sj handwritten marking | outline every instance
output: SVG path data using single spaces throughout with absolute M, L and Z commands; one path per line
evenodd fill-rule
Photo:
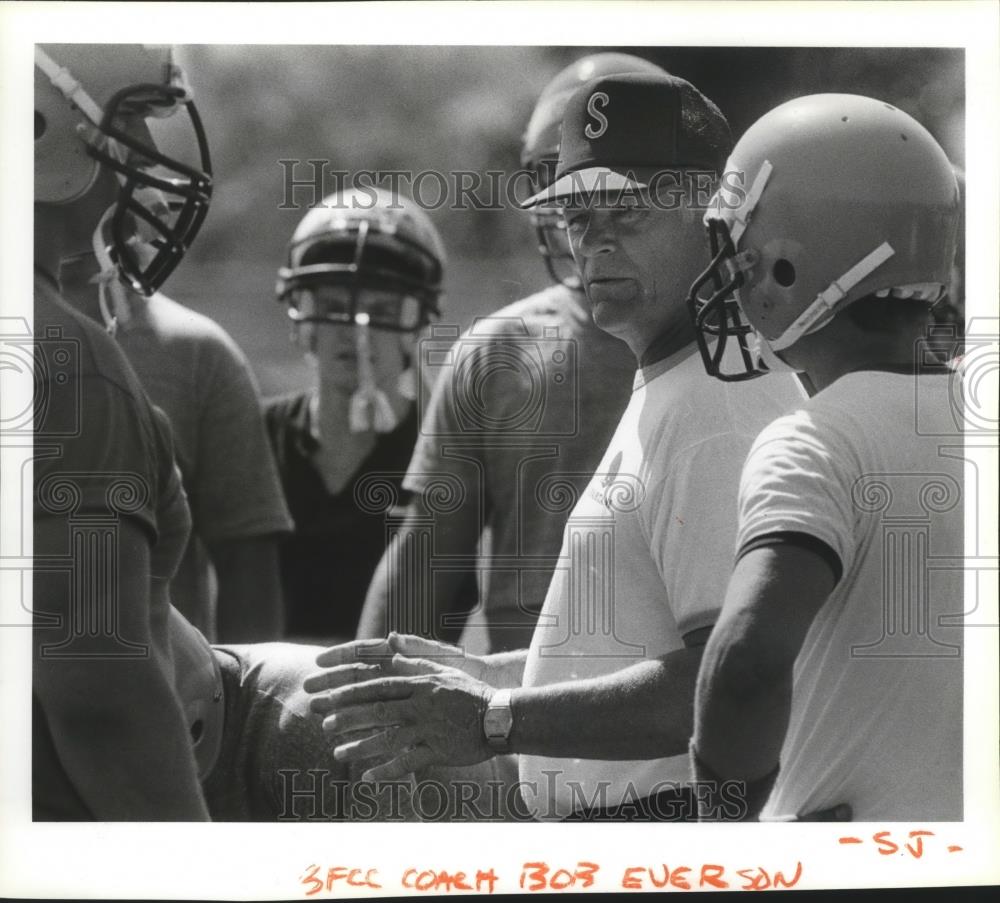
M 876 832 L 871 836 L 871 840 L 876 846 L 878 854 L 882 856 L 891 856 L 895 854 L 906 856 L 916 859 L 922 859 L 925 850 L 931 850 L 931 843 L 925 849 L 924 838 L 935 837 L 935 832 L 929 830 L 919 829 L 908 832 L 907 838 L 897 840 L 893 838 L 892 832 L 887 830 Z M 837 839 L 841 845 L 857 844 L 861 845 L 867 842 L 864 838 L 853 836 L 843 836 Z M 963 848 L 957 845 L 947 845 L 948 853 L 961 852 Z

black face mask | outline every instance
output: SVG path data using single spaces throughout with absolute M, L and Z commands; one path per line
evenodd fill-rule
M 124 161 L 103 147 L 88 147 L 88 154 L 120 176 L 119 192 L 110 223 L 111 255 L 126 280 L 141 294 L 148 296 L 161 287 L 180 261 L 203 224 L 211 200 L 212 182 L 210 155 L 201 119 L 192 101 L 185 101 L 183 88 L 141 84 L 118 91 L 107 104 L 100 128 L 102 133 L 129 152 Z M 127 117 L 146 116 L 155 126 L 158 111 L 174 110 L 173 116 L 185 114 L 191 131 L 185 135 L 190 157 L 186 160 L 166 154 L 150 143 L 129 133 L 119 125 Z M 146 246 L 150 252 L 140 256 L 136 251 L 133 238 L 140 229 L 147 235 Z M 149 202 L 150 197 L 158 198 L 156 203 Z
M 744 282 L 744 274 L 736 264 L 737 254 L 726 223 L 718 220 L 709 220 L 708 227 L 712 258 L 708 266 L 693 282 L 686 301 L 695 331 L 695 336 L 707 373 L 723 381 L 740 381 L 754 378 L 769 372 L 752 345 L 753 329 L 743 316 L 734 293 Z M 722 366 L 726 345 L 731 338 L 738 343 L 743 369 L 723 373 Z M 713 288 L 706 297 L 699 293 L 711 281 Z
M 358 314 L 366 314 L 371 328 L 410 334 L 424 327 L 438 312 L 437 301 L 441 288 L 441 265 L 427 250 L 399 235 L 385 236 L 362 219 L 355 226 L 327 237 L 306 239 L 311 244 L 297 265 L 280 268 L 277 290 L 277 301 L 288 305 L 288 316 L 297 323 L 353 324 Z M 324 285 L 345 287 L 348 297 L 338 303 L 318 304 L 313 315 L 304 315 L 300 307 L 301 295 L 307 290 L 319 295 Z M 361 305 L 361 292 L 365 287 L 396 295 L 398 304 L 382 303 L 368 307 Z

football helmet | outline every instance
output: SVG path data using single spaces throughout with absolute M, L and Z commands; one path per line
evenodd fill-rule
M 162 285 L 184 255 L 205 219 L 212 194 L 211 162 L 206 137 L 187 82 L 170 46 L 57 44 L 35 46 L 35 202 L 47 204 L 67 204 L 84 196 L 95 183 L 102 165 L 114 173 L 119 184 L 117 201 L 101 220 L 94 242 L 99 257 L 110 257 L 112 268 L 143 295 L 150 295 Z M 185 117 L 165 122 L 182 111 Z M 169 144 L 170 154 L 160 148 Z
M 597 77 L 628 73 L 662 74 L 663 70 L 654 64 L 635 56 L 618 53 L 599 53 L 583 57 L 564 69 L 551 80 L 539 97 L 522 139 L 521 168 L 533 174 L 536 191 L 545 188 L 553 179 L 559 154 L 561 126 L 565 108 L 570 98 L 581 85 Z M 531 220 L 538 236 L 539 250 L 554 281 L 572 288 L 580 288 L 561 213 L 556 207 L 532 208 Z
M 944 151 L 920 123 L 889 103 L 857 95 L 824 94 L 802 97 L 783 104 L 761 118 L 741 137 L 727 163 L 725 174 L 704 218 L 711 245 L 711 263 L 692 286 L 688 301 L 706 371 L 723 380 L 747 379 L 767 371 L 761 359 L 775 361 L 773 352 L 791 347 L 803 336 L 820 330 L 844 307 L 868 295 L 910 297 L 933 303 L 945 294 L 951 275 L 960 209 L 958 184 Z M 724 349 L 730 337 L 738 342 L 744 369 L 721 373 Z
M 279 269 L 276 289 L 277 301 L 287 305 L 288 316 L 296 323 L 365 324 L 372 328 L 407 333 L 417 332 L 439 313 L 438 302 L 441 293 L 445 252 L 440 236 L 429 217 L 414 201 L 372 186 L 350 188 L 327 197 L 303 217 L 289 242 L 286 265 Z

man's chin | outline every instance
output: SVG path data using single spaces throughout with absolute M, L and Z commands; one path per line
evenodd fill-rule
M 593 321 L 598 328 L 621 339 L 628 328 L 628 312 L 625 305 L 602 301 L 596 303 L 591 301 L 590 308 Z

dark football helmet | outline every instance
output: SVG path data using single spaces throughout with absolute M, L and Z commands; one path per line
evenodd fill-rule
M 371 328 L 414 333 L 439 314 L 438 301 L 441 294 L 445 251 L 439 235 L 427 214 L 412 200 L 371 186 L 347 189 L 329 196 L 306 214 L 295 231 L 288 246 L 286 265 L 279 269 L 276 291 L 278 301 L 287 305 L 288 316 L 296 323 L 308 322 L 350 324 L 363 315 Z

